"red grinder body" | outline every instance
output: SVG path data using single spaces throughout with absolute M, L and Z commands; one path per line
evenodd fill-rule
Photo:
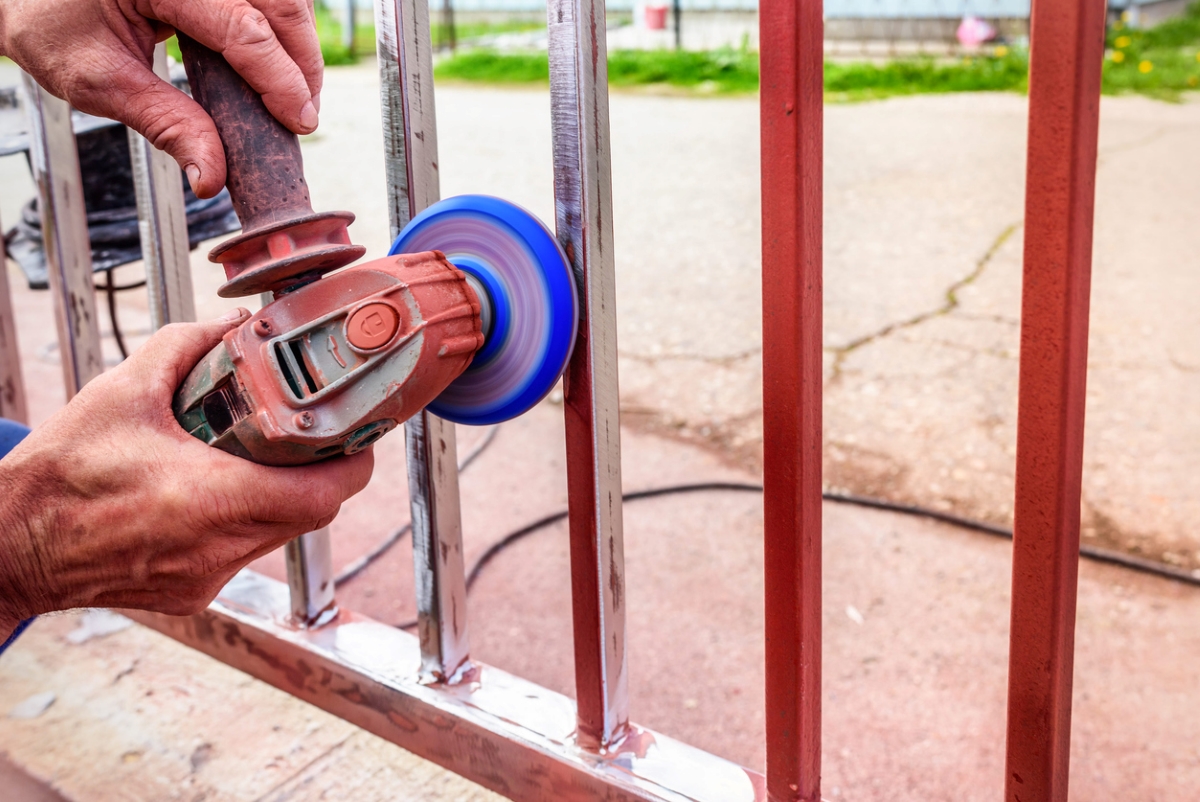
M 174 413 L 188 432 L 216 447 L 263 464 L 295 466 L 362 449 L 423 408 L 468 367 L 484 340 L 480 301 L 463 273 L 437 251 L 390 257 L 355 266 L 286 293 L 225 336 L 224 341 L 198 364 L 176 394 Z

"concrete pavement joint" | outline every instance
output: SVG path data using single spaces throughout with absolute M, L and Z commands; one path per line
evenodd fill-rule
M 1024 221 L 1018 221 L 1009 225 L 999 234 L 968 275 L 955 282 L 946 290 L 944 303 L 936 309 L 920 313 L 904 320 L 886 325 L 876 331 L 855 339 L 843 346 L 826 346 L 825 350 L 834 354 L 834 362 L 831 368 L 829 384 L 836 384 L 842 376 L 842 368 L 845 358 L 858 349 L 897 332 L 920 324 L 934 318 L 947 315 L 959 306 L 958 292 L 978 279 L 999 250 L 1005 243 L 1022 225 Z

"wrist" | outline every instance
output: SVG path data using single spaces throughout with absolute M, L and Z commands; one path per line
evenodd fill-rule
M 22 621 L 39 613 L 56 609 L 52 603 L 45 551 L 38 532 L 43 529 L 32 489 L 38 484 L 35 476 L 27 476 L 21 460 L 10 458 L 0 461 L 0 632 L 10 630 Z

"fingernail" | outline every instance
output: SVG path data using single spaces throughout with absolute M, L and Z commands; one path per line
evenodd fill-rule
M 300 116 L 300 123 L 302 127 L 310 131 L 317 127 L 319 118 L 317 110 L 312 101 L 308 101 L 302 108 Z
M 241 319 L 249 314 L 249 310 L 239 307 L 228 312 L 221 317 L 218 321 L 225 322 L 233 322 Z
M 197 165 L 193 163 L 188 163 L 184 169 L 194 193 L 197 190 L 201 175 L 201 171 Z
M 312 97 L 312 102 L 317 112 L 320 112 L 321 106 L 320 93 L 318 93 Z

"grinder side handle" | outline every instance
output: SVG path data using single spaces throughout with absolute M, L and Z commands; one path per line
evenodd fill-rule
M 193 97 L 213 119 L 225 151 L 227 167 L 227 184 L 235 210 L 247 233 L 276 222 L 312 213 L 308 188 L 304 178 L 299 139 L 270 113 L 259 94 L 238 74 L 223 56 L 179 32 L 178 38 Z

